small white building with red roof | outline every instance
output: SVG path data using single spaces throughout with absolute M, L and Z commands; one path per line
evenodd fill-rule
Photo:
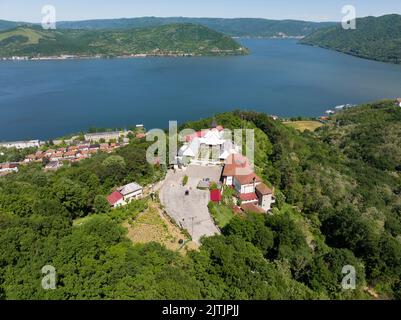
M 143 187 L 136 183 L 131 183 L 124 186 L 120 187 L 115 191 L 107 197 L 107 199 L 110 205 L 115 208 L 118 207 L 123 206 L 129 203 L 133 200 L 135 200 L 140 199 L 143 195 Z
M 107 199 L 111 207 L 115 208 L 120 207 L 126 205 L 125 201 L 124 200 L 123 196 L 120 192 L 116 191 L 115 191 L 107 197 Z

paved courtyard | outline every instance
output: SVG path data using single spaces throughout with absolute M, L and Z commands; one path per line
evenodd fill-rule
M 185 170 L 169 171 L 165 180 L 160 190 L 160 198 L 162 203 L 165 207 L 168 214 L 181 226 L 189 232 L 193 240 L 198 243 L 202 236 L 211 236 L 220 233 L 209 213 L 207 206 L 210 200 L 210 196 L 208 191 L 198 190 L 197 185 L 203 178 L 208 178 L 212 181 L 219 181 L 222 171 L 222 167 L 208 167 L 191 165 Z M 182 182 L 185 175 L 189 178 L 186 186 L 182 186 Z M 190 195 L 184 195 L 188 189 Z

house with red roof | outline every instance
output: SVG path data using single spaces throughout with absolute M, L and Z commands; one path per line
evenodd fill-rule
M 63 159 L 63 157 L 64 153 L 62 152 L 57 152 L 53 153 L 50 157 L 50 161 L 59 161 Z
M 241 204 L 250 204 L 244 207 L 250 211 L 255 212 L 259 212 L 261 211 L 266 212 L 270 211 L 272 206 L 275 202 L 274 191 L 267 187 L 259 176 L 254 173 L 247 158 L 239 154 L 233 154 L 226 160 L 222 174 L 222 179 L 225 185 L 230 186 L 236 191 L 236 197 L 240 200 Z M 253 206 L 259 207 L 256 211 Z
M 229 186 L 233 186 L 234 182 L 234 176 L 241 174 L 247 174 L 252 172 L 249 162 L 247 158 L 240 154 L 231 154 L 226 160 L 224 166 L 222 174 L 222 177 L 223 183 Z
M 31 155 L 27 155 L 24 161 L 25 163 L 29 163 L 35 161 L 36 159 L 36 155 L 34 154 L 29 154 Z
M 272 206 L 276 201 L 276 199 L 274 195 L 274 187 L 273 190 L 268 187 L 263 183 L 259 183 L 261 184 L 256 185 L 256 190 L 255 190 L 258 197 L 258 203 L 259 207 L 260 207 L 267 212 L 271 210 Z
M 140 199 L 143 195 L 143 187 L 138 184 L 133 182 L 124 186 L 117 188 L 117 190 L 108 196 L 107 199 L 111 206 L 115 208 L 118 207 L 123 206 L 129 203 L 133 200 L 135 200 Z
M 146 138 L 146 134 L 142 132 L 136 134 L 136 139 L 142 139 Z
M 253 203 L 243 203 L 241 204 L 241 208 L 244 212 L 253 213 L 265 213 L 266 211 L 264 209 L 257 205 Z
M 397 98 L 397 103 L 400 108 L 401 106 L 401 98 Z
M 17 163 L 3 163 L 1 164 L 0 165 L 0 175 L 5 174 L 11 173 L 13 172 L 17 172 L 19 171 Z
M 123 196 L 120 192 L 116 191 L 115 191 L 107 197 L 107 201 L 108 201 L 111 207 L 115 208 L 120 207 L 126 204 Z
M 256 187 L 256 186 L 262 182 L 262 179 L 254 173 L 252 171 L 251 173 L 243 175 L 235 175 L 234 177 L 233 184 L 236 191 L 241 194 L 255 193 Z

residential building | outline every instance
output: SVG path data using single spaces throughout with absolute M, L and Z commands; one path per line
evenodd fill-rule
M 136 183 L 131 183 L 117 189 L 117 190 L 123 197 L 125 202 L 129 203 L 131 200 L 135 199 L 139 199 L 143 194 L 143 187 Z
M 120 207 L 126 205 L 126 202 L 125 202 L 123 197 L 122 194 L 117 191 L 115 191 L 107 197 L 107 199 L 110 205 L 114 208 Z
M 241 204 L 241 208 L 244 212 L 257 213 L 265 213 L 266 211 L 259 206 L 258 206 L 253 203 L 243 203 Z
M 244 211 L 257 212 L 269 212 L 275 202 L 274 192 L 264 184 L 261 178 L 254 173 L 247 158 L 239 154 L 232 154 L 226 161 L 222 174 L 222 180 L 224 184 L 233 188 L 236 192 L 236 197 L 241 201 L 241 207 Z
M 137 139 L 142 139 L 146 138 L 146 134 L 142 132 L 141 133 L 137 133 L 136 136 Z
M 125 137 L 132 131 L 115 131 L 113 132 L 103 132 L 91 133 L 85 134 L 85 140 L 92 142 L 100 142 L 104 140 L 105 142 L 109 142 L 112 140 L 118 141 L 120 137 Z
M 47 171 L 55 171 L 62 167 L 62 163 L 61 163 L 58 161 L 51 161 L 45 166 L 44 170 Z
M 100 148 L 100 144 L 93 144 L 89 146 L 89 150 L 92 151 L 98 151 Z
M 15 173 L 19 171 L 17 163 L 4 163 L 0 164 L 0 174 L 7 174 L 15 172 Z
M 143 195 L 143 187 L 136 183 L 131 183 L 124 186 L 120 187 L 115 191 L 107 197 L 107 199 L 110 205 L 114 208 L 118 207 L 123 206 L 134 200 L 141 198 Z
M 63 158 L 68 159 L 75 159 L 77 156 L 78 152 L 75 150 L 70 150 L 72 151 L 68 151 L 63 154 Z
M 400 108 L 401 106 L 401 98 L 397 98 L 397 103 Z
M 264 183 L 261 183 L 256 186 L 256 193 L 258 197 L 259 201 L 258 205 L 266 212 L 266 211 L 270 211 L 272 209 L 272 205 L 276 202 L 276 200 L 274 196 L 274 191 L 267 187 Z
M 34 154 L 30 154 L 29 156 L 28 154 L 24 160 L 25 163 L 28 163 L 36 161 L 36 155 Z
M 40 147 L 41 143 L 39 140 L 32 140 L 28 141 L 22 141 L 8 142 L 4 142 L 0 143 L 0 147 L 11 148 L 22 149 L 31 148 L 35 147 L 36 148 Z
M 48 149 L 45 153 L 45 156 L 48 157 L 52 156 L 52 153 L 53 155 L 56 151 L 52 149 Z
M 226 159 L 222 175 L 223 177 L 223 183 L 231 187 L 234 183 L 234 177 L 235 175 L 244 174 L 252 172 L 250 165 L 247 158 L 240 154 L 232 154 Z
M 45 155 L 46 154 L 42 151 L 37 151 L 35 154 L 36 159 L 42 159 Z
M 84 143 L 82 144 L 78 144 L 78 149 L 81 151 L 85 150 L 89 150 L 90 144 L 91 143 Z
M 233 184 L 236 191 L 241 194 L 246 194 L 255 193 L 256 185 L 262 182 L 262 179 L 255 174 L 256 173 L 251 172 L 251 173 L 243 175 L 238 175 L 234 176 Z
M 63 159 L 63 157 L 64 153 L 62 152 L 55 152 L 51 154 L 50 157 L 50 161 L 58 161 Z

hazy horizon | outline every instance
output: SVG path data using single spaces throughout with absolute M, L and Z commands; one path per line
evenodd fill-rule
M 316 21 L 304 19 L 297 19 L 293 18 L 284 19 L 286 18 L 280 19 L 269 18 L 263 17 L 250 17 L 244 16 L 232 17 L 228 17 L 196 16 L 124 16 L 120 17 L 102 18 L 77 19 L 58 20 L 57 22 L 76 22 L 85 21 L 108 20 L 136 19 L 149 18 L 179 18 L 202 19 L 224 19 L 228 20 L 243 19 L 257 19 L 270 20 L 283 21 L 287 20 L 298 21 L 313 22 L 317 23 L 332 22 L 341 22 L 339 21 L 330 20 L 324 21 Z M 4 21 L 17 22 L 23 22 L 35 24 L 40 24 L 40 21 L 16 20 L 11 20 L 0 17 L 0 20 Z M 380 16 L 375 16 L 378 17 Z
M 340 20 L 335 21 L 335 20 L 316 21 L 304 19 L 279 19 L 259 17 L 251 17 L 241 16 L 228 18 L 226 17 L 220 17 L 198 16 L 134 16 L 130 17 L 126 16 L 126 17 L 99 18 L 81 19 L 77 19 L 59 20 L 56 22 L 76 22 L 85 21 L 108 20 L 136 19 L 149 18 L 179 18 L 202 19 L 223 19 L 227 20 L 244 19 L 260 19 L 267 20 L 286 21 L 284 20 L 293 21 L 300 21 L 318 23 L 332 22 L 336 23 L 340 23 Z M 5 19 L 0 17 L 0 20 L 4 21 L 17 22 L 22 22 L 36 24 L 42 23 L 39 21 L 33 21 L 11 20 Z M 379 15 L 373 17 L 379 17 L 387 15 L 391 15 L 391 13 L 387 14 Z M 394 14 L 401 15 L 401 13 L 392 13 Z M 356 18 L 363 18 L 368 16 L 359 17 L 359 16 Z
M 110 2 L 103 0 L 94 1 L 90 0 L 83 1 L 73 0 L 2 0 L 0 4 L 0 19 L 11 21 L 39 23 L 42 18 L 41 8 L 46 5 L 53 5 L 56 9 L 57 21 L 72 21 L 134 18 L 153 17 L 167 18 L 172 17 L 201 18 L 224 18 L 228 19 L 241 18 L 255 18 L 277 20 L 296 20 L 318 22 L 340 21 L 344 15 L 341 8 L 346 5 L 353 5 L 356 9 L 357 17 L 374 16 L 380 16 L 393 13 L 401 14 L 401 2 L 391 0 L 379 3 L 374 0 L 332 0 L 328 3 L 317 0 L 306 0 L 301 3 L 294 0 L 210 0 L 197 1 L 177 0 L 166 1 L 162 0 L 117 0 Z

